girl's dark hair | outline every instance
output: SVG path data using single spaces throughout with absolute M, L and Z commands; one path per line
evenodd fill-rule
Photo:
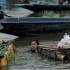
M 35 41 L 39 46 L 39 41 L 37 40 L 32 40 L 31 42 Z

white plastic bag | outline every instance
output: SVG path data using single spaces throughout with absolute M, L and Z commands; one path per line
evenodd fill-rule
M 64 47 L 62 48 L 70 48 L 70 38 L 69 34 L 65 33 L 64 37 L 63 37 L 57 45 L 58 49 L 60 46 L 60 48 Z

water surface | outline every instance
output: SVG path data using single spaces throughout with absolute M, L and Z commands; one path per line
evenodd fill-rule
M 39 56 L 36 54 L 32 54 L 29 50 L 31 46 L 29 44 L 30 41 L 34 39 L 38 39 L 40 42 L 40 44 L 50 44 L 56 42 L 57 42 L 62 38 L 64 33 L 59 33 L 61 34 L 57 33 L 58 34 L 45 34 L 41 35 L 43 34 L 33 37 L 20 37 L 16 42 L 16 44 L 18 52 L 16 55 L 15 62 L 16 63 L 11 65 L 10 63 L 8 68 L 9 69 L 5 68 L 1 70 L 70 70 L 70 63 L 66 62 L 64 63 L 59 61 L 49 60 L 46 58 Z

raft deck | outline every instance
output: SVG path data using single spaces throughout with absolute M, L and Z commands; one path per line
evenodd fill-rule
M 70 60 L 70 48 L 57 48 L 56 44 L 53 44 L 49 45 L 40 45 L 39 49 L 40 47 L 40 55 L 44 56 L 48 58 L 56 60 L 65 61 Z

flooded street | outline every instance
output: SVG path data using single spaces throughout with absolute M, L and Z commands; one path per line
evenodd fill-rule
M 58 62 L 60 61 L 49 60 L 46 58 L 39 56 L 36 54 L 34 54 L 30 52 L 30 47 L 32 46 L 29 45 L 30 41 L 34 39 L 38 39 L 40 42 L 40 44 L 48 44 L 52 43 L 57 42 L 62 38 L 64 33 L 58 34 L 60 33 L 56 34 L 46 34 L 42 35 L 42 34 L 35 37 L 20 37 L 16 42 L 17 49 L 18 51 L 15 58 L 15 64 L 9 65 L 8 69 L 6 68 L 1 69 L 4 70 L 70 70 L 70 63 L 66 62 L 68 63 Z
M 61 39 L 63 36 L 65 32 L 65 31 L 64 29 L 64 33 L 59 32 L 61 33 L 51 33 L 47 34 L 49 33 L 44 34 L 38 33 L 38 36 L 36 33 L 36 36 L 25 36 L 19 37 L 16 41 L 17 53 L 15 55 L 15 63 L 11 64 L 10 64 L 6 67 L 0 67 L 0 70 L 70 70 L 70 62 L 62 62 L 58 61 L 50 60 L 44 57 L 42 57 L 37 54 L 35 54 L 31 53 L 30 48 L 31 48 L 30 43 L 32 40 L 39 40 L 41 46 L 41 44 L 42 44 L 46 45 L 44 44 L 48 45 L 46 44 L 56 43 L 61 40 Z M 56 18 L 70 18 L 70 10 L 61 11 L 63 10 L 59 11 L 57 11 L 49 10 L 50 11 L 45 10 L 44 11 L 36 12 L 37 13 L 33 12 L 35 13 L 30 17 L 41 17 Z M 45 0 L 40 0 L 44 2 L 43 3 L 45 3 L 45 1 L 48 1 L 46 2 L 47 5 L 51 4 L 50 5 L 54 4 L 52 5 L 56 4 L 57 5 L 58 4 L 58 0 Z M 18 23 L 20 21 L 19 18 L 15 19 L 12 18 L 11 20 L 8 20 L 12 22 L 17 22 Z M 0 4 L 1 6 L 5 6 L 5 0 L 0 0 Z M 22 34 L 24 30 L 23 31 L 21 27 L 22 32 L 21 30 Z M 12 28 L 14 32 L 16 31 Z M 19 34 L 19 29 L 17 31 Z M 25 34 L 27 30 L 25 29 L 26 30 L 25 32 Z M 4 20 L 3 22 L 5 22 Z

